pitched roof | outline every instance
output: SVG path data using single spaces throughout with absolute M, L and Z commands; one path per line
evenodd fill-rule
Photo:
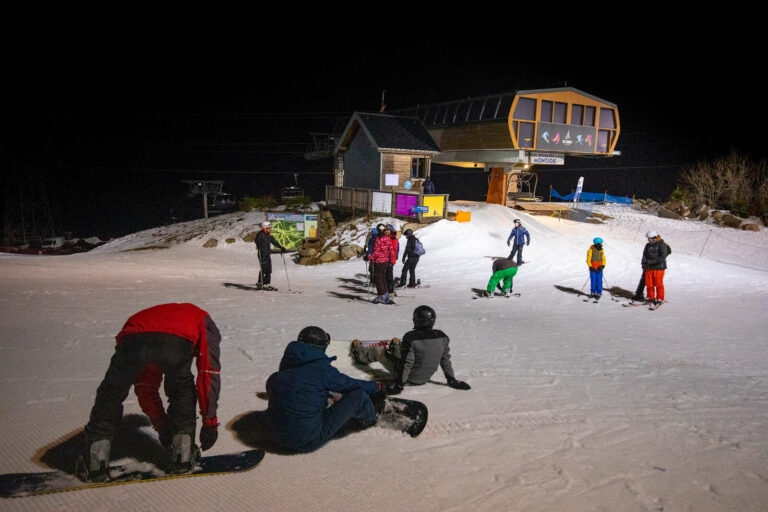
M 421 121 L 415 117 L 395 116 L 384 114 L 355 112 L 347 125 L 337 146 L 336 150 L 347 146 L 349 142 L 359 130 L 363 131 L 378 151 L 408 151 L 428 153 L 439 153 L 440 149 L 428 132 Z

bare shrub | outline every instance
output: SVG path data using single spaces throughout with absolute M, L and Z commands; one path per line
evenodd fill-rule
M 732 151 L 728 156 L 705 162 L 698 162 L 681 173 L 679 180 L 680 186 L 689 193 L 695 203 L 708 205 L 712 208 L 738 210 L 741 215 L 763 213 L 768 205 L 768 178 L 766 174 L 766 161 L 755 162 L 737 151 Z

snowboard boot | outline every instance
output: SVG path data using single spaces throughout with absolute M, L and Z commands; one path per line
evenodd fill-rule
M 178 433 L 173 436 L 170 451 L 170 460 L 167 469 L 167 474 L 182 474 L 191 472 L 194 468 L 195 463 L 199 460 L 200 456 L 199 448 L 194 444 L 193 434 L 187 433 Z
M 376 415 L 380 414 L 384 411 L 386 403 L 386 393 L 383 389 L 369 396 L 373 404 Z
M 492 294 L 490 292 L 486 291 L 482 291 L 481 294 L 482 297 L 491 298 L 492 296 Z
M 349 354 L 352 359 L 359 362 L 358 350 L 360 349 L 361 345 L 361 343 L 359 339 L 354 339 L 350 345 L 350 347 Z
M 82 468 L 78 470 L 79 475 L 84 481 L 95 482 L 104 482 L 108 480 L 109 476 L 109 468 L 111 445 L 110 439 L 101 439 L 88 442 L 86 437 L 86 446 L 81 461 L 78 465 L 82 464 Z

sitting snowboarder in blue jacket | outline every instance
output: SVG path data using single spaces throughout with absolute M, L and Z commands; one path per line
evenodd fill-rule
M 328 357 L 325 352 L 331 337 L 320 327 L 310 326 L 303 329 L 296 340 L 288 343 L 278 371 L 270 376 L 267 382 L 267 391 L 269 395 L 267 414 L 271 440 L 283 449 L 298 452 L 310 452 L 323 445 L 350 420 L 356 420 L 357 426 L 365 428 L 376 423 L 376 411 L 370 395 L 375 395 L 383 402 L 384 393 L 377 382 L 354 379 L 340 372 L 330 364 L 336 357 Z M 330 392 L 343 394 L 342 398 L 327 407 Z

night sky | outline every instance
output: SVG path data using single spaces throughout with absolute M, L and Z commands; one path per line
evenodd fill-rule
M 471 42 L 392 44 L 304 44 L 293 53 L 279 47 L 279 41 L 253 41 L 248 48 L 201 44 L 141 44 L 65 46 L 42 53 L 15 56 L 6 66 L 16 78 L 7 97 L 2 163 L 6 173 L 4 224 L 12 220 L 22 190 L 27 198 L 47 197 L 56 231 L 77 237 L 98 236 L 105 239 L 202 214 L 200 197 L 189 198 L 183 179 L 224 179 L 224 190 L 236 196 L 279 195 L 280 188 L 293 184 L 293 172 L 313 200 L 323 200 L 323 186 L 332 183 L 331 160 L 307 161 L 302 157 L 311 141 L 309 133 L 341 131 L 353 111 L 379 111 L 383 89 L 388 109 L 518 90 L 570 86 L 618 104 L 621 121 L 620 157 L 607 159 L 567 158 L 563 167 L 540 168 L 537 193 L 546 197 L 550 184 L 563 194 L 574 188 L 579 176 L 585 176 L 585 191 L 667 199 L 682 167 L 738 149 L 759 159 L 767 156 L 758 128 L 765 110 L 756 80 L 736 79 L 734 72 L 754 65 L 749 54 L 730 54 L 727 60 L 714 58 L 720 42 L 647 47 L 643 45 L 595 52 L 576 51 L 564 43 L 513 49 L 481 37 L 472 37 Z M 453 199 L 484 199 L 488 176 L 482 172 L 435 165 L 432 172 L 439 192 L 450 192 Z

